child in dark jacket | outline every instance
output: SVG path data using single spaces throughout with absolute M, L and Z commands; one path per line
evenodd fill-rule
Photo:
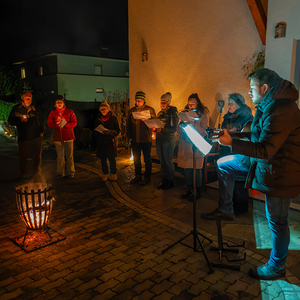
M 117 176 L 116 172 L 117 170 L 116 166 L 117 148 L 117 137 L 120 133 L 120 129 L 117 118 L 112 113 L 109 105 L 105 99 L 101 104 L 99 109 L 100 113 L 98 117 L 95 122 L 94 131 L 94 135 L 96 138 L 96 143 L 97 157 L 99 157 L 101 161 L 103 175 L 102 179 L 103 181 L 112 180 L 117 180 Z M 109 178 L 109 172 L 108 168 L 107 159 L 109 160 L 110 166 L 110 172 L 111 174 Z

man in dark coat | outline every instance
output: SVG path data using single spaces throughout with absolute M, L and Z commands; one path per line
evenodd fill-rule
M 268 263 L 256 268 L 252 268 L 248 273 L 255 278 L 265 280 L 277 278 L 285 275 L 285 262 L 287 257 L 290 238 L 288 223 L 288 211 L 291 199 L 299 195 L 300 191 L 300 112 L 296 103 L 298 92 L 292 83 L 281 78 L 274 71 L 267 69 L 261 69 L 250 74 L 250 89 L 249 94 L 257 110 L 251 126 L 251 141 L 232 139 L 226 129 L 223 136 L 219 137 L 219 144 L 230 146 L 233 152 L 238 154 L 221 158 L 218 162 L 220 181 L 220 187 L 219 208 L 208 214 L 201 214 L 202 218 L 210 220 L 222 219 L 227 220 L 233 220 L 234 216 L 232 203 L 233 183 L 235 179 L 247 178 L 246 185 L 265 194 L 266 214 L 271 231 L 273 246 Z
M 17 126 L 20 170 L 22 176 L 22 180 L 26 180 L 29 176 L 30 171 L 28 158 L 31 158 L 33 163 L 33 170 L 32 175 L 34 175 L 41 172 L 41 166 L 42 144 L 43 135 L 45 127 L 43 115 L 42 115 L 41 111 L 32 106 L 32 94 L 29 92 L 25 92 L 21 97 L 21 103 L 13 107 L 11 111 L 8 120 L 8 124 Z
M 138 91 L 135 96 L 135 106 L 129 110 L 128 114 L 127 125 L 127 133 L 128 139 L 131 143 L 134 158 L 135 172 L 135 177 L 131 181 L 131 183 L 136 183 L 138 182 L 143 185 L 148 184 L 150 180 L 152 168 L 151 154 L 152 142 L 152 131 L 147 126 L 144 122 L 147 118 L 156 118 L 155 110 L 151 107 L 146 104 L 145 92 Z M 144 159 L 145 165 L 145 176 L 142 181 L 141 174 L 141 152 L 143 152 Z M 134 113 L 136 112 L 140 113 L 143 112 L 147 117 L 141 119 L 135 118 Z

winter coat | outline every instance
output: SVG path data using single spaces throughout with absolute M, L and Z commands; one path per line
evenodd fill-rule
M 161 120 L 163 127 L 161 130 L 161 132 L 157 132 L 156 135 L 156 139 L 161 139 L 164 141 L 175 141 L 175 135 L 177 128 L 179 119 L 178 116 L 178 112 L 177 108 L 173 106 L 168 106 L 170 107 L 166 110 L 162 110 L 157 114 L 157 118 Z
M 182 168 L 193 168 L 193 150 L 192 143 L 186 134 L 178 127 L 179 139 L 178 144 L 177 165 Z M 206 134 L 205 130 L 209 125 L 209 115 L 207 110 L 204 110 L 206 111 L 198 116 L 200 116 L 200 120 L 195 121 L 191 121 L 190 124 L 194 126 L 197 131 L 202 135 L 200 136 L 205 136 Z M 201 169 L 203 166 L 203 162 L 204 158 L 203 156 L 197 148 L 196 153 L 196 169 Z
M 98 127 L 99 125 L 103 125 L 105 128 L 109 130 L 109 134 L 104 134 L 99 132 L 95 130 L 94 129 L 93 134 L 96 138 L 96 143 L 97 157 L 106 156 L 112 156 L 117 157 L 117 137 L 120 133 L 120 129 L 117 118 L 110 112 L 109 111 L 109 116 L 107 120 L 105 121 L 101 119 L 102 115 L 101 112 L 95 123 L 94 128 Z
M 28 108 L 24 107 L 21 103 L 13 107 L 11 111 L 8 119 L 8 123 L 17 127 L 18 137 L 18 142 L 24 141 L 28 141 L 33 140 L 40 137 L 44 132 L 45 127 L 43 115 L 41 111 L 33 106 L 30 106 L 31 109 L 28 113 Z M 24 115 L 28 116 L 27 117 L 27 122 L 22 122 L 20 118 Z
M 133 118 L 132 112 L 139 112 L 149 110 L 150 112 L 151 118 L 156 118 L 155 110 L 151 107 L 144 104 L 144 105 L 139 107 L 135 105 L 134 107 L 130 109 L 128 113 L 127 126 L 127 134 L 128 140 L 132 139 L 131 140 L 136 143 L 147 143 L 152 142 L 152 133 L 151 128 L 147 127 L 147 126 L 142 120 Z
M 244 127 L 247 123 L 253 119 L 251 108 L 245 104 L 244 105 L 240 107 L 233 113 L 228 112 L 224 115 L 224 119 L 222 125 L 222 129 L 227 129 L 227 131 L 236 131 L 241 132 Z
M 250 169 L 247 180 L 249 186 L 263 193 L 273 196 L 288 198 L 292 198 L 298 196 L 300 191 L 300 112 L 298 107 L 295 102 L 298 98 L 298 92 L 295 88 L 292 83 L 282 79 L 276 88 L 272 88 L 263 99 L 261 103 L 256 106 L 257 110 L 251 126 L 251 141 L 233 140 L 232 145 L 232 152 L 245 155 L 250 158 Z
M 72 110 L 65 107 L 61 109 L 56 108 L 56 109 L 51 111 L 48 117 L 47 125 L 52 128 L 53 128 L 53 140 L 54 142 L 59 141 L 71 141 L 75 139 L 74 131 L 73 128 L 76 127 L 77 123 L 77 119 L 75 114 Z M 64 127 L 60 127 L 56 124 L 62 119 L 65 119 L 67 122 Z

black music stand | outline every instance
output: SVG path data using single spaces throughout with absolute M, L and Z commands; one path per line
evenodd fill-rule
M 161 252 L 163 254 L 175 246 L 183 241 L 190 236 L 193 235 L 193 249 L 195 253 L 198 249 L 197 242 L 198 241 L 200 247 L 208 265 L 210 269 L 210 272 L 214 272 L 214 271 L 211 264 L 208 259 L 201 241 L 199 237 L 200 234 L 204 239 L 206 239 L 212 243 L 213 241 L 197 231 L 197 199 L 196 178 L 196 158 L 197 148 L 194 143 L 190 136 L 186 133 L 190 139 L 193 145 L 193 186 L 194 190 L 193 199 L 193 230 L 189 233 L 180 239 L 169 246 Z M 185 126 L 184 123 L 179 125 L 184 126 Z

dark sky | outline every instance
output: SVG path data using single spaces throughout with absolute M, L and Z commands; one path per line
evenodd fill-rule
M 108 53 L 110 58 L 128 59 L 128 19 L 127 0 L 16 0 L 0 0 L 0 65 L 14 62 L 37 56 L 55 52 L 62 53 L 85 55 L 100 56 L 101 48 L 108 48 Z

